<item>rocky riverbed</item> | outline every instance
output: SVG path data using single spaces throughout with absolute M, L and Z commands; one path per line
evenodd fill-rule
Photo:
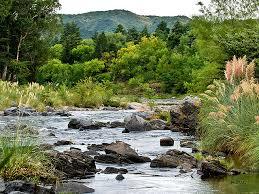
M 176 126 L 166 128 L 160 123 L 155 125 L 147 121 L 142 120 L 144 113 L 137 113 L 137 110 L 95 110 L 71 111 L 61 114 L 34 114 L 23 117 L 19 117 L 11 115 L 4 116 L 0 116 L 0 129 L 4 130 L 6 126 L 18 123 L 26 124 L 35 128 L 38 132 L 38 144 L 48 149 L 51 156 L 58 159 L 57 169 L 66 173 L 64 178 L 69 181 L 57 189 L 56 192 L 68 192 L 76 190 L 80 193 L 92 192 L 97 194 L 138 193 L 221 193 L 226 192 L 233 193 L 239 188 L 245 188 L 247 184 L 243 182 L 238 182 L 239 178 L 232 178 L 237 181 L 232 184 L 230 178 L 225 179 L 204 181 L 197 171 L 198 167 L 198 163 L 192 155 L 192 149 L 194 142 L 189 140 L 193 138 L 185 133 L 172 131 Z M 202 164 L 210 173 L 214 166 L 211 164 Z M 258 181 L 258 178 L 252 179 L 253 175 L 251 175 L 249 180 Z M 217 169 L 219 174 L 221 169 L 215 164 Z M 143 125 L 136 131 L 131 130 Z M 244 191 L 255 191 L 251 188 Z M 183 121 L 186 125 L 190 120 Z M 222 173 L 226 173 L 223 168 Z M 181 129 L 185 132 L 186 128 Z M 176 117 L 178 114 L 172 114 Z M 135 123 L 129 123 L 130 120 Z

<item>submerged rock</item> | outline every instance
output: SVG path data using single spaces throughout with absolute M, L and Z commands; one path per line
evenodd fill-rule
M 107 126 L 110 128 L 121 128 L 125 127 L 125 123 L 123 122 L 118 121 L 114 121 L 112 122 Z
M 93 193 L 95 190 L 84 185 L 79 183 L 73 182 L 69 182 L 65 183 L 62 183 L 57 185 L 56 193 L 69 193 L 78 194 L 89 193 Z
M 62 152 L 64 153 L 54 151 L 49 153 L 50 157 L 53 158 L 55 167 L 58 171 L 62 172 L 64 178 L 84 178 L 88 176 L 89 175 L 94 175 L 96 171 L 96 168 L 94 159 L 80 151 L 74 150 L 70 150 L 72 151 L 68 151 Z
M 55 143 L 53 144 L 56 146 L 68 145 L 72 145 L 73 143 L 70 141 L 64 140 L 60 140 Z
M 37 114 L 37 113 L 36 109 L 34 109 L 30 107 L 11 107 L 4 110 L 4 116 L 36 116 Z
M 175 168 L 184 164 L 186 167 L 187 165 L 191 168 L 196 168 L 197 166 L 197 160 L 192 156 L 185 152 L 180 151 L 176 150 L 170 150 L 166 152 L 166 154 L 161 155 L 151 161 L 150 167 L 155 168 L 161 168 L 166 167 L 171 168 Z
M 118 174 L 115 179 L 119 181 L 121 181 L 125 179 L 123 175 L 122 174 Z
M 160 146 L 173 146 L 174 145 L 174 141 L 171 137 L 168 137 L 160 139 Z
M 205 161 L 201 163 L 201 168 L 200 170 L 202 174 L 201 177 L 203 179 L 216 177 L 220 177 L 228 175 L 228 171 L 227 170 L 220 162 L 216 160 L 211 160 L 213 161 Z

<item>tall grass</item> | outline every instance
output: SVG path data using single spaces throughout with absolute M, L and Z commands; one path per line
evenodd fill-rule
M 239 59 L 234 58 L 233 60 L 228 62 L 226 66 L 226 81 L 214 81 L 214 84 L 210 85 L 207 91 L 202 95 L 203 99 L 203 105 L 201 109 L 200 118 L 201 129 L 199 130 L 203 148 L 213 152 L 222 151 L 238 159 L 242 167 L 252 170 L 259 168 L 259 90 L 259 85 L 253 77 L 255 68 L 254 62 L 248 64 L 245 58 Z
M 19 179 L 32 181 L 35 182 L 54 182 L 58 179 L 54 174 L 54 168 L 51 162 L 45 154 L 39 148 L 36 144 L 35 137 L 30 136 L 28 133 L 22 131 L 21 132 L 19 126 L 13 134 L 9 132 L 1 135 L 0 140 L 0 161 L 2 161 L 2 165 L 0 169 L 0 176 L 7 180 L 15 180 Z

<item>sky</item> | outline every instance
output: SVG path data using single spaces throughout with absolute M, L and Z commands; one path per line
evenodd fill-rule
M 72 14 L 84 13 L 92 11 L 103 11 L 117 9 L 123 9 L 131 11 L 140 15 L 148 15 L 167 16 L 171 16 L 182 15 L 191 16 L 199 14 L 199 8 L 197 5 L 198 0 L 60 0 L 62 7 L 59 13 Z M 205 0 L 203 1 L 209 1 Z

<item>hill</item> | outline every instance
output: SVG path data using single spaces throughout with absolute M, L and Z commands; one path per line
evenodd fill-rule
M 140 31 L 146 26 L 150 32 L 154 32 L 158 24 L 162 21 L 167 22 L 169 29 L 174 25 L 176 21 L 187 22 L 191 19 L 185 16 L 168 16 L 164 17 L 154 16 L 146 16 L 138 15 L 129 11 L 125 10 L 111 10 L 109 11 L 102 11 L 90 12 L 82 14 L 66 14 L 62 15 L 63 17 L 63 23 L 71 22 L 74 21 L 80 28 L 81 34 L 83 38 L 88 38 L 93 36 L 95 32 L 111 32 L 115 30 L 118 24 L 121 24 L 127 29 L 134 27 Z

